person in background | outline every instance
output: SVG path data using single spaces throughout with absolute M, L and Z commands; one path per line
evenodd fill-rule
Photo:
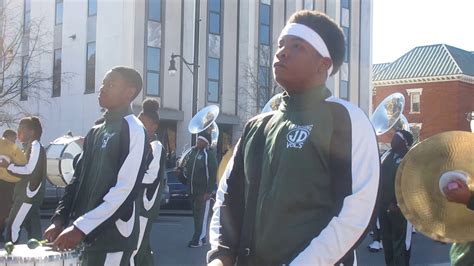
M 474 197 L 465 182 L 461 180 L 455 180 L 453 184 L 444 188 L 443 190 L 446 197 L 448 201 L 461 204 L 466 206 L 469 210 L 474 211 Z M 453 243 L 450 250 L 450 261 L 451 265 L 456 266 L 470 265 L 474 265 L 474 242 L 467 242 L 465 243 Z
M 13 204 L 8 219 L 6 240 L 17 244 L 19 239 L 21 229 L 25 228 L 28 233 L 28 239 L 32 238 L 41 239 L 41 234 L 40 215 L 39 210 L 44 198 L 46 171 L 46 152 L 40 141 L 42 133 L 42 126 L 38 117 L 26 117 L 21 119 L 17 131 L 17 136 L 19 141 L 23 144 L 28 162 L 24 165 L 19 165 L 11 164 L 4 160 L 0 162 L 0 167 L 5 167 L 10 174 L 20 177 L 20 181 L 15 184 L 13 195 Z
M 145 173 L 143 180 L 143 189 L 141 190 L 137 199 L 137 205 L 140 209 L 140 215 L 139 219 L 140 225 L 140 230 L 137 248 L 133 253 L 134 265 L 154 266 L 153 253 L 150 246 L 150 235 L 153 223 L 157 217 L 159 212 L 162 191 L 166 185 L 165 173 L 166 161 L 166 151 L 159 139 L 156 133 L 159 127 L 160 120 L 158 112 L 159 106 L 159 102 L 154 99 L 145 99 L 142 104 L 142 110 L 138 116 L 139 119 L 143 124 L 147 132 L 148 140 L 152 148 L 151 160 Z
M 10 182 L 5 181 L 0 179 L 0 242 L 5 242 L 5 238 L 4 238 L 3 234 L 5 227 L 5 223 L 11 209 L 12 205 L 12 201 L 13 191 L 15 184 Z M 6 129 L 2 135 L 3 138 L 15 144 L 17 139 L 17 133 L 12 129 Z
M 413 143 L 413 137 L 410 132 L 403 130 L 397 130 L 392 139 L 391 144 L 391 149 L 381 162 L 381 196 L 379 212 L 379 217 L 381 226 L 382 240 L 386 265 L 409 265 L 411 249 L 411 239 L 413 230 L 413 226 L 406 220 L 398 206 L 395 194 L 395 179 L 398 168 L 401 162 Z
M 209 218 L 211 193 L 215 190 L 217 167 L 217 161 L 215 152 L 209 148 L 211 141 L 211 135 L 207 132 L 203 131 L 198 134 L 197 143 L 186 156 L 182 161 L 187 162 L 183 166 L 183 173 L 186 179 L 187 189 L 190 197 L 194 220 L 194 233 L 187 247 L 194 248 L 200 247 L 207 242 L 207 231 Z

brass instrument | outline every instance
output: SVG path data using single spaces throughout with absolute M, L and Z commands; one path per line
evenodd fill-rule
M 474 211 L 468 209 L 464 205 L 450 202 L 445 198 L 443 190 L 454 179 L 462 180 L 467 184 L 470 190 L 474 192 L 474 133 L 459 131 L 451 131 L 435 135 L 421 142 L 412 148 L 405 156 L 398 169 L 395 184 L 396 195 L 399 206 L 404 215 L 415 227 L 418 231 L 433 239 L 445 242 L 461 242 L 474 241 Z
M 28 162 L 26 156 L 17 145 L 6 139 L 0 137 L 0 160 L 5 160 L 9 162 L 9 163 L 13 163 L 19 165 L 24 165 Z M 17 182 L 21 179 L 8 173 L 8 171 L 4 168 L 0 168 L 0 180 L 3 180 L 7 182 Z

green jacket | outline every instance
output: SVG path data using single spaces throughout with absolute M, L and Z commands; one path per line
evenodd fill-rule
M 86 136 L 84 144 L 84 150 L 78 164 L 79 168 L 75 172 L 75 176 L 72 181 L 67 187 L 64 195 L 57 208 L 52 220 L 61 219 L 65 225 L 71 219 L 74 225 L 86 234 L 85 242 L 87 250 L 97 250 L 109 252 L 132 250 L 136 248 L 138 237 L 138 219 L 139 209 L 135 201 L 142 186 L 142 181 L 146 167 L 146 157 L 149 152 L 150 147 L 146 139 L 146 134 L 142 124 L 132 113 L 130 107 L 116 112 L 106 112 L 105 117 L 105 122 L 92 128 Z
M 257 116 L 249 121 L 230 161 L 232 167 L 218 189 L 210 233 L 211 250 L 208 254 L 208 262 L 220 255 L 227 255 L 236 258 L 242 265 L 279 265 L 284 264 L 305 265 L 330 265 L 351 260 L 354 249 L 364 237 L 374 211 L 379 181 L 379 158 L 375 133 L 365 114 L 358 108 L 347 102 L 330 96 L 329 90 L 323 86 L 298 95 L 284 95 L 283 104 L 278 111 Z M 249 186 L 261 179 L 256 202 L 249 201 Z M 242 232 L 243 223 L 247 216 L 256 216 L 252 232 Z M 251 234 L 250 243 L 240 242 L 243 234 Z M 256 204 L 256 211 L 250 214 L 251 207 Z
M 201 150 L 194 146 L 184 159 L 187 162 L 184 166 L 184 174 L 187 179 L 187 185 L 188 193 L 191 194 L 198 195 L 206 193 L 212 193 L 216 186 L 217 162 L 216 155 L 214 151 L 210 149 Z

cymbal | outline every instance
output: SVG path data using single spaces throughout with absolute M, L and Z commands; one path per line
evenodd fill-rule
M 401 210 L 408 221 L 412 223 L 418 231 L 433 239 L 445 242 L 465 242 L 474 240 L 474 212 L 461 204 L 448 202 L 440 190 L 439 186 L 440 178 L 443 174 L 449 171 L 458 171 L 466 174 L 468 188 L 474 192 L 474 133 L 459 131 L 452 131 L 435 135 L 423 141 L 411 149 L 404 158 L 398 169 L 395 184 L 396 197 Z
M 27 163 L 27 159 L 24 153 L 13 143 L 3 138 L 0 138 L 0 158 L 5 159 L 11 163 L 14 163 L 19 165 L 23 165 Z M 4 168 L 0 168 L 0 180 L 3 180 L 7 182 L 17 182 L 21 179 L 8 173 L 8 171 Z

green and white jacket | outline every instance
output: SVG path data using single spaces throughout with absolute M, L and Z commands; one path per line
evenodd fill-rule
M 374 212 L 379 184 L 379 157 L 375 133 L 366 115 L 357 107 L 343 100 L 333 97 L 327 87 L 323 86 L 298 95 L 285 94 L 279 110 L 252 118 L 247 124 L 219 185 L 210 231 L 211 249 L 208 254 L 208 262 L 220 255 L 226 255 L 239 260 L 244 255 L 248 265 L 334 265 L 352 258 L 353 252 L 364 236 Z M 256 204 L 255 219 L 251 243 L 243 255 L 241 247 L 241 239 L 243 218 L 250 204 Z M 249 184 L 256 178 L 261 179 L 256 202 L 248 202 Z
M 130 107 L 116 112 L 106 112 L 105 117 L 105 122 L 92 128 L 86 136 L 84 144 L 84 150 L 78 164 L 77 174 L 71 183 L 66 187 L 66 191 L 56 210 L 52 220 L 61 219 L 65 225 L 71 219 L 76 227 L 86 234 L 85 242 L 87 250 L 95 250 L 111 252 L 132 250 L 136 248 L 138 237 L 138 218 L 139 210 L 135 201 L 142 186 L 142 180 L 147 166 L 146 157 L 150 149 L 142 123 L 133 115 Z

